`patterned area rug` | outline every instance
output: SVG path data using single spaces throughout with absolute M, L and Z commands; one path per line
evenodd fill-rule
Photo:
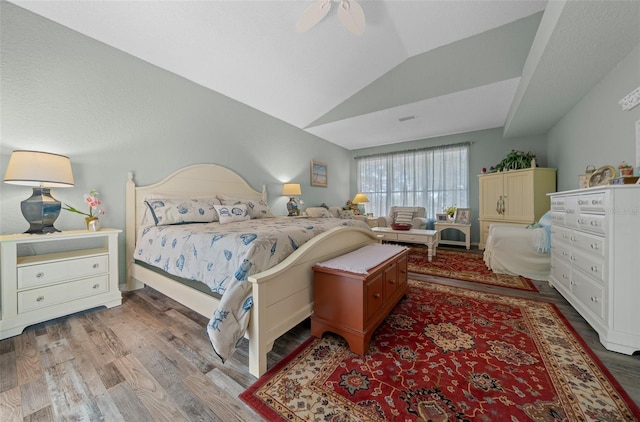
M 552 305 L 547 303 L 485 293 L 427 282 L 410 280 L 409 293 L 377 330 L 366 357 L 351 353 L 341 337 L 326 334 L 323 339 L 310 339 L 239 396 L 267 420 L 327 421 L 392 421 L 418 420 L 543 421 L 632 421 L 640 417 L 640 410 Z
M 416 273 L 467 281 L 533 291 L 538 291 L 530 279 L 524 277 L 493 273 L 484 263 L 482 254 L 465 251 L 450 250 L 438 248 L 436 256 L 429 262 L 426 248 L 410 248 L 408 259 L 408 271 Z

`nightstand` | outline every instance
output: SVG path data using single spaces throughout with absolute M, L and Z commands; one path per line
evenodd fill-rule
M 42 235 L 28 234 L 0 235 L 0 339 L 18 335 L 29 325 L 99 306 L 113 307 L 121 304 L 122 299 L 118 284 L 118 234 L 122 231 L 117 229 L 103 229 L 96 232 L 81 230 L 60 232 Z

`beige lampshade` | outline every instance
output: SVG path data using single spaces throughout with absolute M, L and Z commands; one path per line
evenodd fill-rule
M 301 189 L 300 184 L 296 183 L 285 183 L 287 184 L 283 184 L 282 195 L 289 196 L 300 196 L 301 194 Z
M 352 201 L 352 202 L 356 204 L 363 203 L 368 203 L 369 201 L 367 196 L 363 193 L 357 193 Z
M 45 152 L 20 150 L 14 150 L 11 155 L 4 178 L 5 183 L 27 186 L 52 187 L 74 187 L 74 181 L 70 161 L 67 156 Z

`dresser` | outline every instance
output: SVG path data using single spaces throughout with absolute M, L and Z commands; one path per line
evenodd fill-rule
M 480 239 L 479 248 L 484 249 L 488 237 L 490 224 L 494 222 L 520 224 L 524 226 L 537 222 L 540 217 L 549 210 L 549 199 L 547 194 L 556 191 L 556 170 L 551 168 L 541 168 L 537 167 L 496 173 L 483 174 L 479 175 L 479 207 Z
M 369 270 L 365 275 L 332 268 L 313 266 L 314 276 L 313 282 L 314 298 L 314 306 L 311 318 L 311 334 L 319 339 L 326 330 L 340 335 L 347 341 L 352 352 L 362 355 L 368 350 L 371 337 L 378 326 L 406 293 L 408 284 L 407 269 L 407 258 L 408 250 L 404 250 Z
M 122 231 L 115 229 L 103 229 L 94 233 L 84 230 L 67 231 L 41 235 L 33 234 L 0 235 L 0 339 L 20 334 L 25 327 L 40 322 L 99 306 L 113 307 L 121 304 L 121 295 L 118 284 L 118 234 Z
M 551 230 L 552 244 L 550 282 L 598 333 L 600 341 L 608 350 L 630 354 L 640 349 L 640 185 L 610 185 L 551 194 L 552 226 Z

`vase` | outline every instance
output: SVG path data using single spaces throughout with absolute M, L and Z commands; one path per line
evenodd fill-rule
M 85 218 L 86 226 L 88 231 L 95 232 L 100 230 L 101 226 L 99 218 L 94 216 L 95 217 L 87 217 Z

